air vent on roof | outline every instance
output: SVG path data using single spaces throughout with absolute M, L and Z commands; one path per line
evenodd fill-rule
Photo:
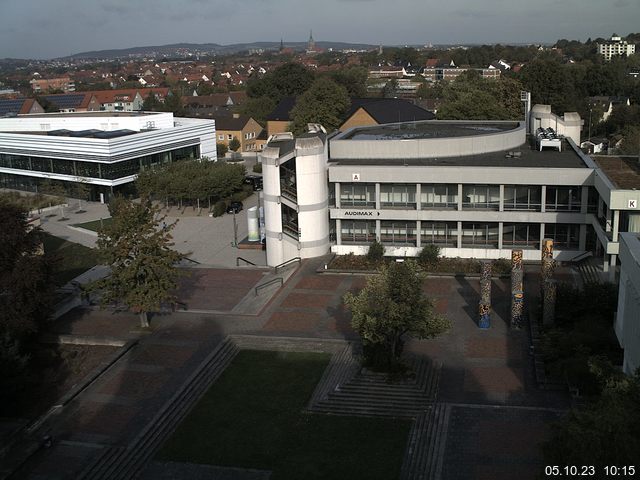
M 519 158 L 522 156 L 522 152 L 520 151 L 509 151 L 505 156 L 505 158 Z

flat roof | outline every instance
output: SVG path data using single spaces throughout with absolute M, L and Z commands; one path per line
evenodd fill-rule
M 338 140 L 397 140 L 443 138 L 478 136 L 509 131 L 519 127 L 519 122 L 490 122 L 472 121 L 452 122 L 437 120 L 439 121 L 406 122 L 368 127 L 358 127 L 342 136 Z
M 86 117 L 135 117 L 161 114 L 166 112 L 129 111 L 127 112 L 111 111 L 90 111 L 86 112 L 56 112 L 48 113 L 28 114 L 18 115 L 18 118 L 47 118 L 56 117 L 63 118 Z
M 597 165 L 601 168 L 607 177 L 614 185 L 618 189 L 640 189 L 640 159 L 635 156 L 622 157 L 614 156 L 591 156 Z
M 589 168 L 582 159 L 573 149 L 566 140 L 562 140 L 562 152 L 552 149 L 547 149 L 539 151 L 528 144 L 524 144 L 520 147 L 512 150 L 455 157 L 410 159 L 347 159 L 331 158 L 330 163 L 347 166 L 360 165 L 382 166 L 386 165 L 393 166 L 447 166 L 474 167 L 545 168 Z M 519 152 L 520 157 L 511 157 L 509 152 Z

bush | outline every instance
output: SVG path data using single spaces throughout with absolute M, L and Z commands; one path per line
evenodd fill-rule
M 367 259 L 372 262 L 381 262 L 384 256 L 385 250 L 384 246 L 378 241 L 374 240 L 369 247 L 367 255 Z
M 418 256 L 418 261 L 421 266 L 425 267 L 435 265 L 438 261 L 440 254 L 440 249 L 438 246 L 431 244 L 426 244 L 421 250 Z
M 502 258 L 494 261 L 492 267 L 493 274 L 497 275 L 510 274 L 511 270 L 511 261 L 507 259 Z
M 262 173 L 262 163 L 260 162 L 253 165 L 252 170 L 255 173 Z
M 24 386 L 26 373 L 29 360 L 29 356 L 25 355 L 20 352 L 20 345 L 18 341 L 11 339 L 7 333 L 6 335 L 0 337 L 0 405 L 6 406 L 14 401 L 16 396 Z
M 217 153 L 217 157 L 221 158 L 225 156 L 228 151 L 228 148 L 226 144 L 224 143 L 217 143 L 216 145 Z
M 221 201 L 216 202 L 214 206 L 213 212 L 212 212 L 214 217 L 218 217 L 223 215 L 226 211 L 227 206 L 225 201 L 223 200 L 219 200 Z

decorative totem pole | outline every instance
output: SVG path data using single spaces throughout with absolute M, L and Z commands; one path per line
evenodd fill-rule
M 552 324 L 555 316 L 555 311 L 556 291 L 557 287 L 553 279 L 553 275 L 556 267 L 556 263 L 553 259 L 553 239 L 543 239 L 542 252 L 541 279 L 542 314 L 544 325 Z
M 491 295 L 491 278 L 492 264 L 489 262 L 483 262 L 481 270 L 480 289 L 479 316 L 479 328 L 486 329 L 490 328 Z
M 523 254 L 522 250 L 512 250 L 511 281 L 511 310 L 510 327 L 517 329 L 521 328 L 523 319 L 523 314 L 524 288 L 523 284 L 524 274 L 522 263 Z

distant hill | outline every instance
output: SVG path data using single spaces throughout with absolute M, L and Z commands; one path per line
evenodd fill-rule
M 254 49 L 277 50 L 280 46 L 280 42 L 254 42 L 225 45 L 221 45 L 213 43 L 198 44 L 190 43 L 181 43 L 158 46 L 150 46 L 82 52 L 63 58 L 78 59 L 110 59 L 137 56 L 152 56 L 156 57 L 182 55 L 187 53 L 196 54 L 231 54 Z M 339 50 L 349 49 L 360 50 L 375 49 L 377 45 L 347 43 L 341 42 L 315 42 L 318 48 L 326 50 L 330 49 Z M 306 48 L 307 42 L 285 42 L 284 47 L 300 50 Z

